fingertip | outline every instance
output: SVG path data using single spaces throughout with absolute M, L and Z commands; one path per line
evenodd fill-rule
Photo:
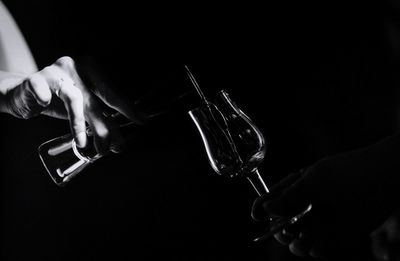
M 259 197 L 253 202 L 251 216 L 255 221 L 265 221 L 269 219 L 269 217 L 268 213 L 264 210 L 263 205 L 264 202 L 268 199 L 268 195 L 264 195 Z
M 24 83 L 30 91 L 35 98 L 36 102 L 41 106 L 43 107 L 47 107 L 50 103 L 52 98 L 52 95 L 49 87 L 47 82 L 46 81 L 41 75 L 37 73 L 30 76 L 24 81 Z
M 48 97 L 42 96 L 44 97 L 38 98 L 36 99 L 37 103 L 41 106 L 45 108 L 49 106 L 51 102 L 51 93 Z
M 76 134 L 75 139 L 76 144 L 79 148 L 83 148 L 86 147 L 87 143 L 87 137 L 85 132 L 80 132 Z
M 50 102 L 45 102 L 38 100 L 37 101 L 37 102 L 41 107 L 46 108 L 48 105 L 49 107 Z
M 303 241 L 299 239 L 295 239 L 294 241 L 289 244 L 289 249 L 291 253 L 297 256 L 302 257 L 306 256 L 309 251 L 309 247 Z

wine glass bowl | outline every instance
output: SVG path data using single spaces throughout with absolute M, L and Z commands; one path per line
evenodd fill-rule
M 248 173 L 254 171 L 264 159 L 266 148 L 266 144 L 265 139 L 262 133 L 254 123 L 237 105 L 230 97 L 226 90 L 221 90 L 217 95 L 214 102 L 224 117 L 227 124 L 227 129 L 235 146 L 242 163 L 242 173 Z
M 211 166 L 216 173 L 223 176 L 234 177 L 239 176 L 246 177 L 259 195 L 268 193 L 268 190 L 258 171 L 258 167 L 264 158 L 266 149 L 265 140 L 261 132 L 245 113 L 236 105 L 225 90 L 221 90 L 216 96 L 213 102 L 207 102 L 195 109 L 189 111 L 189 114 L 196 125 L 206 149 L 207 155 Z
M 222 176 L 236 177 L 240 172 L 241 162 L 236 149 L 229 136 L 230 134 L 226 132 L 227 128 L 227 124 L 223 116 L 219 110 L 214 104 L 209 103 L 188 112 L 189 114 L 196 125 L 201 137 L 206 150 L 209 162 L 214 171 Z

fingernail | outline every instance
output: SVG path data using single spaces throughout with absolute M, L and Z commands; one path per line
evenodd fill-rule
M 79 132 L 76 136 L 76 140 L 75 140 L 78 147 L 83 148 L 86 146 L 87 142 L 87 137 L 85 133 L 86 132 Z
M 45 107 L 46 107 L 50 104 L 50 100 L 48 101 L 37 100 L 37 102 L 40 106 Z

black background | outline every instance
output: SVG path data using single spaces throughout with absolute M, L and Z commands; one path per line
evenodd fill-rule
M 184 64 L 189 65 L 207 95 L 211 96 L 221 89 L 227 89 L 232 97 L 259 126 L 267 138 L 268 148 L 266 158 L 260 169 L 267 183 L 272 184 L 292 171 L 302 168 L 327 155 L 359 147 L 374 142 L 396 130 L 398 92 L 396 88 L 396 57 L 387 34 L 388 4 L 383 2 L 371 4 L 352 2 L 266 3 L 262 4 L 159 4 L 155 2 L 142 4 L 115 1 L 106 3 L 75 1 L 16 1 L 3 1 L 13 14 L 28 42 L 40 68 L 53 63 L 58 57 L 89 55 L 97 58 L 123 91 L 134 97 L 153 88 L 171 88 L 171 83 L 163 85 L 163 80 Z M 148 260 L 160 255 L 165 260 L 276 260 L 293 259 L 286 248 L 271 240 L 258 247 L 249 242 L 262 231 L 263 225 L 251 221 L 250 210 L 256 195 L 244 179 L 228 180 L 214 174 L 209 166 L 198 134 L 184 107 L 162 118 L 122 154 L 105 156 L 63 188 L 57 187 L 45 171 L 38 157 L 37 148 L 43 142 L 69 132 L 68 122 L 41 117 L 25 121 L 1 114 L 1 249 L 2 260 L 48 260 L 97 260 L 101 258 Z M 175 87 L 190 88 L 189 84 Z

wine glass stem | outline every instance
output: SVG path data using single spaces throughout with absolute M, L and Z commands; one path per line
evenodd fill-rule
M 246 177 L 249 181 L 259 196 L 263 195 L 264 194 L 268 194 L 269 192 L 269 190 L 262 178 L 257 168 L 255 170 L 249 173 L 248 174 Z

